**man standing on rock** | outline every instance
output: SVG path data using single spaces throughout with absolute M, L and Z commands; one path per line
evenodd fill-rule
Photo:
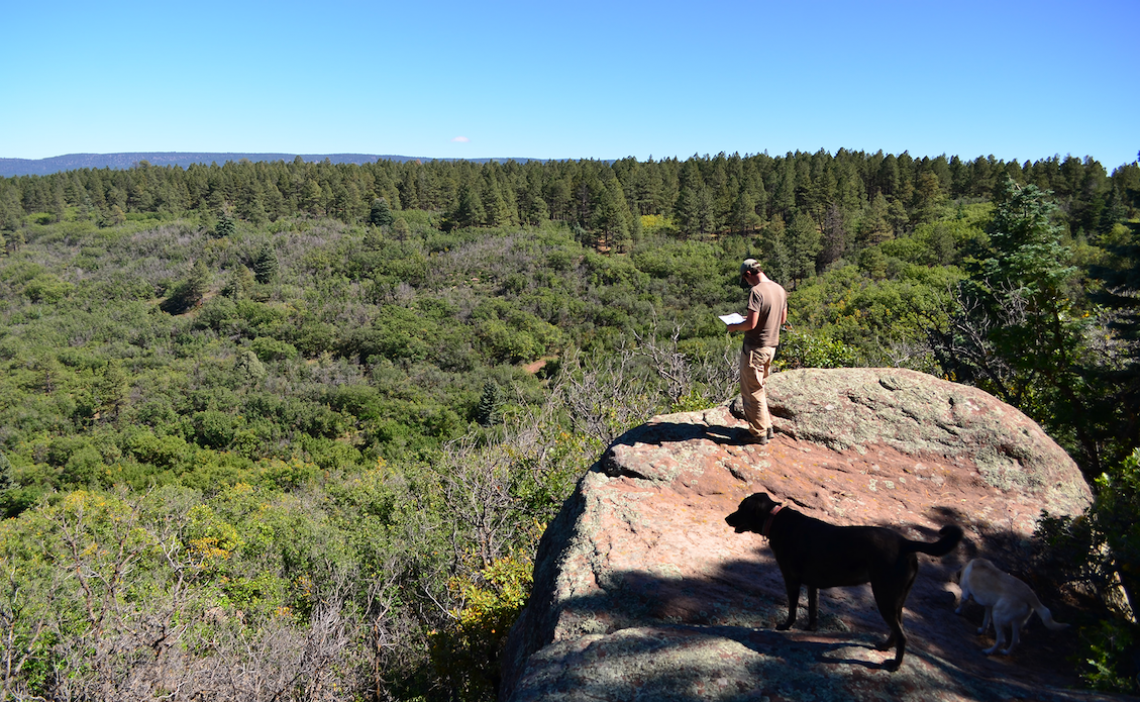
M 765 275 L 756 259 L 747 259 L 740 265 L 741 276 L 750 288 L 747 306 L 747 315 L 742 322 L 728 325 L 727 332 L 743 331 L 744 338 L 740 360 L 740 387 L 745 416 L 749 425 L 750 442 L 765 445 L 773 436 L 772 424 L 768 409 L 765 385 L 779 340 L 780 329 L 787 319 L 786 290 Z

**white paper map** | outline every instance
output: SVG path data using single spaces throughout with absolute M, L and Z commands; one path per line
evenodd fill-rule
M 730 313 L 732 314 L 722 315 L 718 317 L 727 325 L 736 324 L 745 321 L 744 317 L 738 313 Z

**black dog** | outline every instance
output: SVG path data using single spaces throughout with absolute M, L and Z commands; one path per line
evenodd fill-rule
M 890 637 L 877 647 L 882 651 L 896 645 L 895 659 L 884 663 L 885 668 L 894 671 L 901 665 L 905 653 L 906 639 L 902 625 L 902 609 L 917 574 L 918 566 L 916 551 L 935 556 L 945 555 L 955 548 L 963 536 L 962 530 L 954 525 L 942 527 L 939 541 L 932 543 L 912 541 L 887 528 L 871 526 L 837 526 L 782 507 L 764 493 L 755 493 L 742 501 L 736 511 L 724 519 L 738 533 L 748 531 L 766 535 L 784 579 L 789 601 L 788 618 L 778 629 L 786 630 L 795 623 L 801 584 L 808 587 L 809 630 L 817 629 L 818 589 L 870 583 L 879 611 L 890 628 Z

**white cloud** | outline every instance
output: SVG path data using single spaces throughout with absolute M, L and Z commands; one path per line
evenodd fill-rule
M 464 136 L 457 136 L 450 141 L 460 143 L 466 143 L 470 141 L 468 137 Z

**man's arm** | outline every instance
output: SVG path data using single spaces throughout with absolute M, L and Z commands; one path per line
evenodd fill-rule
M 782 311 L 780 325 L 781 326 L 785 325 L 787 321 L 787 305 L 785 304 Z
M 754 329 L 757 325 L 759 315 L 758 310 L 749 310 L 747 315 L 744 321 L 736 324 L 728 325 L 726 328 L 728 332 L 747 331 Z

